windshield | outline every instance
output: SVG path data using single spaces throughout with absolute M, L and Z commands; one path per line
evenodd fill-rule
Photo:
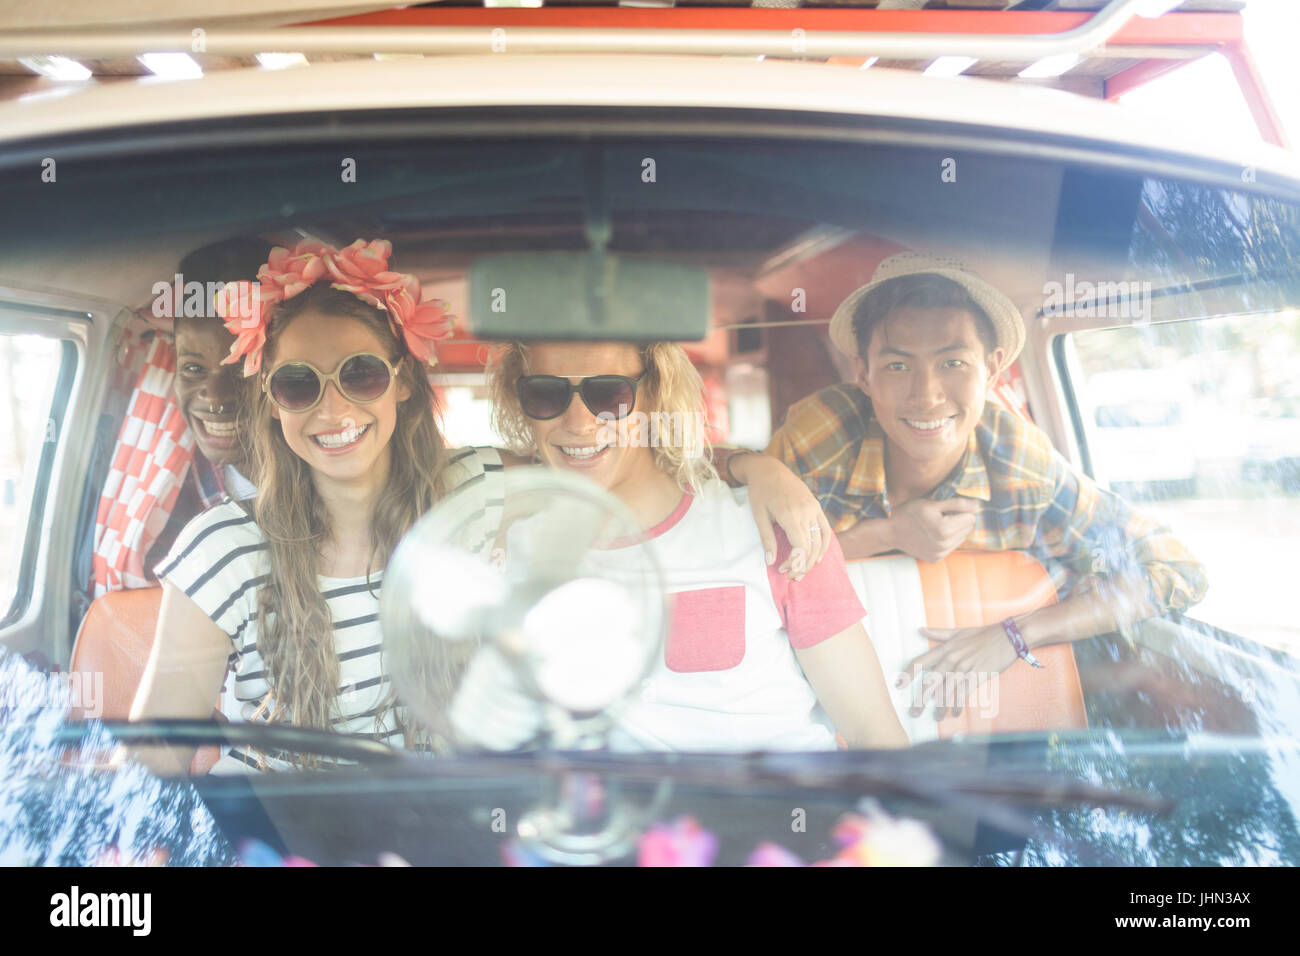
M 9 225 L 0 237 L 0 284 L 15 291 L 0 318 L 0 432 L 0 526 L 16 530 L 0 584 L 37 665 L 67 669 L 91 599 L 173 583 L 226 641 L 204 645 L 205 707 L 236 723 L 270 721 L 365 736 L 407 751 L 417 769 L 308 773 L 316 797 L 394 811 L 393 795 L 441 759 L 607 744 L 615 754 L 797 752 L 828 764 L 864 749 L 934 769 L 938 790 L 873 795 L 892 813 L 965 812 L 988 828 L 971 837 L 940 833 L 947 859 L 969 862 L 1298 863 L 1299 628 L 1289 599 L 1291 543 L 1300 539 L 1300 206 L 1241 183 L 1065 159 L 1000 143 L 927 142 L 841 129 L 692 130 L 670 116 L 635 124 L 547 114 L 527 136 L 409 125 L 403 139 L 327 138 L 103 156 L 39 191 L 0 174 Z M 277 834 L 301 831 L 279 783 L 218 780 L 156 784 L 141 771 L 128 806 L 159 804 L 235 831 L 251 786 Z M 997 755 L 974 775 L 994 789 L 1038 771 L 1169 803 L 1122 810 L 1098 798 L 1051 806 L 1040 787 L 1012 821 L 991 816 L 989 795 L 949 799 L 970 753 Z M 333 538 L 311 507 L 369 474 L 375 460 L 404 492 L 378 508 L 373 540 Z M 14 757 L 5 769 L 9 860 L 22 856 L 40 798 L 73 813 L 65 795 Z M 267 315 L 298 316 L 267 336 L 213 314 L 221 283 L 252 282 L 275 245 L 301 256 L 260 275 Z M 526 498 L 530 486 L 492 481 L 530 466 L 600 488 L 609 514 Z M 333 760 L 213 739 L 215 759 L 285 779 Z M 99 657 L 73 672 L 82 717 L 127 718 L 135 685 L 114 705 Z M 125 819 L 133 848 L 168 844 L 174 862 L 228 862 L 245 833 L 184 847 Z M 393 552 L 417 517 L 464 485 L 457 528 L 424 529 L 419 560 Z M 81 341 L 62 399 L 24 376 L 49 354 L 41 341 Z M 749 504 L 768 495 L 777 520 L 816 501 L 819 520 L 776 531 L 771 565 Z M 52 526 L 76 547 L 73 578 L 52 589 L 37 555 Z M 409 371 L 424 342 L 438 358 L 415 394 L 437 413 L 412 425 Z M 436 496 L 400 463 L 436 431 Z M 324 702 L 276 680 L 298 665 L 341 690 Z M 41 514 L 52 481 L 72 482 L 81 507 Z M 37 840 L 41 862 L 84 857 L 51 831 Z M 186 255 L 234 239 L 227 258 L 185 275 Z M 317 672 L 292 635 L 333 632 Z M 410 284 L 438 310 L 417 312 L 386 296 Z M 700 814 L 731 805 L 694 777 Z M 852 660 L 840 653 L 860 623 L 872 653 Z M 219 382 L 232 343 L 249 378 Z M 90 336 L 72 317 L 72 301 L 95 302 Z M 40 416 L 75 398 L 42 445 Z M 330 294 L 382 309 L 364 322 Z M 758 810 L 735 822 L 741 843 L 760 829 Z M 301 533 L 322 542 L 303 559 L 286 543 Z M 9 725 L 40 719 L 31 707 L 6 711 Z M 318 853 L 370 853 L 379 838 Z M 628 550 L 625 532 L 644 535 L 650 557 Z M 659 342 L 694 323 L 701 339 Z M 87 458 L 75 477 L 53 455 Z M 273 608 L 257 596 L 267 579 L 278 587 Z M 58 290 L 57 312 L 28 289 Z

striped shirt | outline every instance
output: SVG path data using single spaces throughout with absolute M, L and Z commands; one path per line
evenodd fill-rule
M 1045 432 L 989 401 L 959 464 L 927 497 L 941 501 L 958 495 L 983 502 L 974 530 L 961 548 L 975 550 L 1024 550 L 1035 556 L 1051 573 L 1061 597 L 1085 591 L 1109 574 L 1144 574 L 1156 605 L 1164 611 L 1187 609 L 1202 599 L 1208 585 L 1203 567 L 1168 530 L 1077 471 L 1056 452 Z M 865 519 L 888 517 L 890 510 L 885 474 L 885 435 L 872 410 L 870 399 L 854 384 L 834 385 L 793 405 L 767 450 L 800 475 L 816 496 L 837 534 Z
M 239 505 L 227 498 L 191 521 L 181 533 L 167 558 L 157 567 L 158 577 L 185 592 L 231 640 L 230 670 L 221 702 L 222 713 L 233 722 L 264 721 L 272 706 L 270 681 L 259 648 L 259 598 L 270 571 L 268 545 L 260 528 Z M 367 578 L 317 577 L 332 620 L 332 635 L 339 662 L 339 683 L 331 729 L 338 733 L 361 735 L 397 746 L 404 744 L 391 703 L 391 681 L 384 666 L 379 615 L 382 571 Z M 501 487 L 501 459 L 493 449 L 464 449 L 451 452 L 449 483 L 456 491 Z M 238 772 L 250 769 L 287 769 L 292 765 L 275 754 L 258 754 L 245 747 L 231 747 L 223 755 L 214 772 Z M 482 521 L 484 538 L 499 519 L 502 494 L 488 493 Z

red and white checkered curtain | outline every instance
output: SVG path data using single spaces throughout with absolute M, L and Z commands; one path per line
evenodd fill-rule
M 140 373 L 129 403 L 98 507 L 92 561 L 93 595 L 97 597 L 109 591 L 150 586 L 144 567 L 146 555 L 167 523 L 191 465 L 194 439 L 174 398 L 175 354 L 171 343 L 158 334 L 146 348 Z
M 1013 412 L 1027 422 L 1034 423 L 1028 407 L 1025 383 L 1018 364 L 1013 362 L 1011 366 L 1003 371 L 992 392 L 996 401 L 1009 411 Z

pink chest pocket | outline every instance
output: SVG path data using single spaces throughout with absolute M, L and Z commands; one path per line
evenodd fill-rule
M 674 594 L 670 629 L 665 655 L 665 663 L 669 670 L 686 673 L 725 670 L 736 667 L 742 662 L 745 652 L 745 589 L 742 585 L 680 592 Z

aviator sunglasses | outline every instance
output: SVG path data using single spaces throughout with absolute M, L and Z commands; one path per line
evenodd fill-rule
M 517 379 L 517 392 L 522 410 L 528 418 L 544 421 L 557 418 L 568 409 L 574 393 L 580 394 L 585 405 L 595 416 L 605 415 L 615 420 L 625 417 L 634 408 L 638 382 L 645 376 L 644 371 L 635 378 L 611 374 L 598 375 L 582 378 L 578 384 L 574 384 L 564 377 L 549 375 L 527 375 Z
M 263 380 L 263 389 L 274 403 L 282 410 L 295 413 L 309 411 L 321 401 L 327 385 L 332 382 L 344 398 L 356 405 L 370 404 L 384 397 L 391 387 L 395 376 L 395 369 L 387 359 L 373 353 L 364 352 L 347 356 L 330 375 L 326 375 L 308 362 L 289 362 L 279 366 Z

